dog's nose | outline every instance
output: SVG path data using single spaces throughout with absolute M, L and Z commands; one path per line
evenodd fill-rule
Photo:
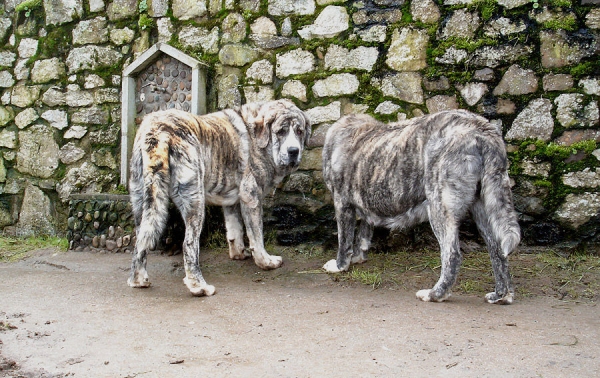
M 288 154 L 290 158 L 295 159 L 299 154 L 299 148 L 297 147 L 289 147 L 288 150 Z

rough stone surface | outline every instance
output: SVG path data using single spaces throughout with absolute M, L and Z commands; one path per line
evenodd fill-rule
M 28 108 L 16 115 L 15 119 L 15 123 L 19 129 L 22 129 L 28 126 L 38 119 L 39 119 L 39 116 L 36 110 L 32 108 Z
M 515 95 L 522 95 L 536 92 L 538 88 L 538 78 L 532 70 L 524 69 L 517 65 L 511 65 L 502 78 L 500 82 L 493 92 L 494 95 L 499 96 L 504 94 Z
M 510 129 L 504 137 L 508 140 L 523 140 L 529 138 L 533 138 L 545 141 L 549 141 L 551 137 L 554 126 L 554 120 L 551 113 L 552 107 L 552 103 L 547 99 L 533 99 L 522 112 L 517 115 Z
M 268 0 L 268 13 L 275 16 L 290 15 L 310 15 L 314 14 L 315 10 L 315 0 Z
M 147 1 L 148 7 L 148 14 L 152 17 L 163 17 L 167 14 L 169 7 L 169 1 L 167 0 L 149 0 Z
M 59 154 L 59 158 L 62 163 L 67 165 L 72 164 L 82 159 L 86 154 L 85 150 L 78 147 L 73 142 L 69 142 L 60 148 Z
M 458 100 L 457 102 L 456 96 L 436 95 L 426 100 L 426 106 L 430 114 L 433 114 L 442 111 L 446 110 L 459 109 Z
M 355 94 L 359 87 L 359 82 L 355 75 L 347 73 L 343 73 L 341 74 L 333 74 L 325 79 L 316 81 L 313 87 L 313 92 L 316 97 L 332 97 Z
M 92 163 L 99 167 L 106 167 L 113 170 L 117 168 L 117 163 L 112 153 L 107 149 L 99 149 L 101 150 L 96 150 L 92 152 L 91 159 Z
M 68 126 L 68 119 L 66 111 L 60 110 L 47 110 L 41 114 L 41 118 L 42 118 L 49 122 L 50 126 L 51 126 L 59 130 L 62 130 Z
M 69 74 L 80 72 L 86 70 L 96 70 L 99 68 L 113 65 L 121 60 L 122 56 L 120 52 L 116 51 L 109 47 L 90 45 L 85 46 L 72 49 L 66 59 Z
M 544 91 L 563 91 L 568 90 L 572 88 L 574 84 L 572 76 L 568 74 L 545 74 L 542 80 L 542 83 Z
M 480 27 L 480 18 L 477 12 L 470 12 L 465 9 L 459 9 L 452 13 L 452 14 L 442 29 L 439 38 L 444 39 L 452 37 L 456 37 L 470 39 L 474 39 L 476 30 Z
M 238 43 L 242 41 L 246 36 L 246 23 L 244 19 L 241 14 L 235 13 L 230 13 L 224 18 L 222 25 L 222 35 L 221 37 L 222 43 Z
M 540 39 L 541 43 L 540 48 L 542 66 L 546 68 L 555 68 L 578 64 L 583 58 L 591 56 L 594 52 L 594 45 L 593 41 L 586 38 L 577 38 L 574 36 L 568 36 L 563 29 L 558 31 L 544 31 L 540 32 Z
M 485 46 L 476 50 L 470 60 L 471 64 L 484 67 L 495 68 L 504 63 L 511 63 L 525 57 L 529 57 L 533 52 L 533 48 L 531 46 L 527 46 L 517 44 L 517 45 L 487 46 Z
M 67 92 L 65 95 L 65 102 L 68 106 L 73 107 L 82 107 L 92 105 L 94 102 L 94 97 L 92 93 L 88 91 L 81 90 L 79 86 L 75 84 L 67 86 Z
M 240 67 L 245 65 L 257 59 L 260 55 L 258 51 L 250 47 L 240 44 L 235 45 L 227 45 L 223 46 L 219 52 L 219 59 L 221 63 L 227 65 Z
M 488 88 L 486 84 L 482 83 L 468 83 L 464 85 L 457 85 L 461 95 L 465 101 L 470 107 L 478 103 L 484 95 L 488 92 Z
M 424 101 L 424 95 L 422 87 L 422 79 L 421 75 L 415 72 L 405 72 L 383 78 L 380 88 L 384 95 L 396 98 L 403 101 L 416 104 L 422 104 Z
M 498 4 L 506 8 L 507 9 L 513 9 L 522 6 L 531 2 L 530 0 L 497 0 Z
M 419 21 L 425 23 L 433 23 L 438 21 L 441 15 L 439 8 L 433 0 L 422 0 L 418 1 L 411 1 L 410 7 L 410 11 L 414 20 Z
M 16 59 L 17 55 L 16 54 L 9 51 L 0 51 L 0 66 L 10 67 Z
M 600 210 L 600 194 L 596 193 L 585 193 L 581 194 L 568 194 L 564 202 L 555 214 L 556 219 L 565 227 L 576 229 L 578 228 L 587 222 L 593 217 L 597 216 Z
M 331 45 L 327 50 L 324 60 L 326 69 L 340 70 L 345 69 L 356 69 L 360 70 L 371 71 L 379 56 L 378 48 L 372 47 L 366 47 L 362 46 L 352 50 L 336 45 Z
M 564 184 L 571 187 L 580 188 L 596 188 L 600 186 L 600 168 L 596 168 L 593 172 L 590 168 L 586 168 L 582 171 L 576 172 L 570 172 L 562 176 L 562 180 Z
M 402 28 L 401 30 L 395 29 L 392 35 L 392 41 L 387 54 L 386 64 L 391 68 L 397 71 L 419 71 L 427 66 L 426 58 L 427 56 L 426 51 L 429 40 L 428 33 L 424 30 L 418 30 L 410 28 Z
M 103 125 L 109 123 L 109 113 L 107 109 L 102 107 L 97 106 L 93 106 L 88 108 L 78 110 L 73 113 L 71 119 L 73 123 L 86 124 L 92 124 Z
M 281 79 L 285 78 L 291 75 L 307 73 L 315 70 L 315 58 L 312 53 L 301 49 L 297 49 L 284 53 L 276 55 L 276 76 Z
M 73 125 L 67 130 L 63 136 L 64 139 L 81 139 L 86 134 L 88 130 L 87 127 L 80 125 Z
M 90 12 L 99 12 L 104 10 L 105 9 L 105 5 L 104 0 L 89 0 Z
M 218 27 L 215 27 L 210 31 L 204 28 L 189 26 L 184 26 L 179 33 L 179 40 L 184 46 L 192 48 L 197 46 L 201 46 L 203 50 L 209 53 L 217 53 L 219 50 L 219 31 Z
M 528 176 L 539 177 L 547 178 L 549 176 L 551 169 L 551 164 L 548 162 L 542 162 L 538 163 L 529 159 L 526 159 L 521 162 L 521 167 L 524 174 Z
M 316 39 L 331 38 L 336 36 L 349 28 L 349 16 L 345 7 L 329 5 L 318 16 L 313 24 L 304 27 L 298 30 L 298 34 L 305 40 Z
M 10 149 L 14 149 L 17 145 L 17 137 L 16 132 L 9 130 L 3 129 L 0 133 L 0 147 L 5 147 Z
M 339 101 L 335 101 L 330 104 L 326 106 L 320 106 L 309 109 L 305 111 L 312 125 L 317 125 L 321 123 L 334 121 L 338 120 L 341 116 L 341 104 Z
M 15 83 L 15 79 L 11 73 L 7 71 L 0 71 L 0 88 L 8 88 L 12 87 Z
M 54 131 L 49 127 L 41 125 L 35 125 L 18 132 L 19 143 L 19 147 L 16 158 L 17 160 L 16 168 L 19 172 L 42 178 L 50 178 L 57 168 L 59 161 L 58 157 L 59 147 L 54 139 Z
M 257 82 L 265 84 L 269 84 L 273 82 L 273 66 L 270 61 L 264 59 L 259 61 L 254 62 L 246 72 L 246 76 L 252 82 Z
M 10 122 L 13 118 L 13 113 L 10 108 L 8 108 L 0 106 L 0 126 L 4 126 Z
M 90 20 L 82 21 L 74 28 L 72 33 L 73 37 L 73 44 L 77 45 L 96 44 L 104 43 L 108 41 L 108 36 L 107 21 L 105 17 L 100 16 Z
M 592 8 L 588 13 L 585 18 L 585 24 L 588 28 L 593 29 L 600 29 L 600 8 Z M 1 33 L 0 31 L 0 35 L 1 37 Z
M 556 114 L 557 121 L 565 128 L 581 126 L 586 127 L 597 125 L 599 120 L 599 109 L 596 101 L 591 101 L 585 104 L 585 97 L 581 94 L 572 93 L 568 94 L 560 94 L 554 101 L 557 107 Z
M 453 46 L 451 46 L 446 50 L 442 56 L 435 58 L 435 62 L 443 64 L 452 65 L 463 63 L 470 57 L 467 51 L 463 49 L 459 49 Z
M 188 20 L 205 15 L 207 13 L 206 0 L 173 0 L 172 4 L 173 14 L 174 17 L 181 20 Z
M 275 99 L 275 94 L 274 90 L 270 87 L 264 86 L 252 87 L 254 86 L 245 86 L 244 89 L 244 96 L 246 99 L 246 103 L 257 102 L 261 102 L 270 101 Z
M 135 34 L 134 30 L 126 27 L 122 29 L 114 29 L 110 30 L 109 37 L 111 42 L 116 45 L 123 45 L 131 43 L 133 41 Z
M 104 186 L 114 180 L 114 173 L 105 173 L 101 171 L 93 164 L 87 161 L 80 165 L 82 166 L 72 168 L 66 173 L 65 177 L 57 186 L 57 191 L 61 200 L 66 202 L 71 193 L 101 193 Z
M 66 104 L 66 97 L 64 93 L 57 87 L 50 87 L 42 96 L 42 102 L 47 105 L 52 107 L 57 106 L 61 106 Z
M 18 86 L 13 87 L 11 97 L 11 103 L 16 106 L 23 108 L 29 107 L 39 98 L 40 92 L 40 87 L 34 86 L 16 85 Z
M 34 185 L 28 184 L 25 190 L 17 227 L 17 236 L 35 236 L 48 235 L 52 236 L 56 234 L 54 223 L 54 213 L 52 204 L 49 198 L 45 195 L 43 191 Z
M 49 82 L 53 80 L 57 80 L 64 76 L 66 72 L 65 65 L 59 58 L 49 58 L 51 59 L 40 60 L 35 62 L 32 70 L 31 71 L 31 80 L 35 83 L 45 83 Z
M 36 53 L 38 48 L 39 41 L 37 39 L 27 38 L 23 38 L 20 42 L 18 48 L 18 54 L 19 58 L 29 58 L 33 57 Z
M 585 94 L 592 95 L 600 96 L 600 79 L 594 78 L 587 78 L 579 81 L 578 86 L 578 87 L 583 88 L 583 91 Z
M 387 115 L 396 113 L 397 111 L 401 109 L 402 108 L 398 105 L 390 101 L 385 101 L 381 103 L 375 108 L 374 112 L 380 114 L 385 114 Z
M 116 21 L 132 17 L 138 12 L 138 0 L 114 0 L 108 4 L 107 11 L 108 16 L 110 20 Z
M 361 40 L 365 42 L 378 42 L 382 43 L 386 41 L 387 37 L 386 33 L 388 28 L 384 25 L 375 25 L 363 30 L 358 30 L 358 34 Z
M 4 40 L 6 37 L 11 26 L 12 26 L 12 22 L 9 18 L 1 17 L 0 18 L 0 42 Z
M 44 0 L 43 3 L 46 19 L 46 24 L 51 25 L 61 25 L 72 21 L 82 16 L 83 14 L 83 0 Z
M 223 77 L 219 82 L 218 86 L 219 96 L 218 101 L 218 105 L 220 109 L 228 108 L 241 105 L 241 94 L 238 88 L 239 80 L 239 74 L 232 73 Z
M 501 17 L 491 21 L 485 25 L 484 30 L 484 34 L 491 37 L 506 36 L 522 32 L 526 30 L 526 26 L 523 20 L 518 20 L 514 22 L 510 19 L 505 17 Z
M 281 95 L 284 97 L 292 97 L 297 99 L 303 102 L 307 102 L 306 91 L 306 87 L 301 81 L 297 80 L 290 80 L 285 82 L 283 86 Z

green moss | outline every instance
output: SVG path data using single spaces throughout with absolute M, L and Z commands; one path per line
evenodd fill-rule
M 549 2 L 552 6 L 557 7 L 563 7 L 568 8 L 572 7 L 572 1 L 570 0 L 549 0 Z
M 28 17 L 30 12 L 33 10 L 41 7 L 43 3 L 42 0 L 25 0 L 25 1 L 16 6 L 15 9 L 16 12 L 21 12 L 25 11 L 26 12 L 26 16 Z
M 474 2 L 471 6 L 478 10 L 481 14 L 483 20 L 486 21 L 490 19 L 498 13 L 498 5 L 496 0 L 479 0 Z
M 557 20 L 557 19 L 545 21 L 541 26 L 545 29 L 557 30 L 562 29 L 568 31 L 573 31 L 577 29 L 577 21 L 574 16 L 570 15 L 563 19 Z
M 154 20 L 145 13 L 141 13 L 139 18 L 138 23 L 140 30 L 144 30 L 154 28 L 155 25 Z

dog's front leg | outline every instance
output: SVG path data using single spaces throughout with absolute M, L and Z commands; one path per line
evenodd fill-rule
M 263 230 L 263 211 L 261 201 L 253 201 L 249 204 L 242 201 L 241 204 L 241 212 L 246 228 L 247 234 L 249 239 L 250 249 L 256 265 L 263 269 L 268 270 L 277 268 L 282 265 L 282 258 L 279 256 L 275 256 L 269 255 L 264 247 Z

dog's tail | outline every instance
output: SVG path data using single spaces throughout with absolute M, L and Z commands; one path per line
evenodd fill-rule
M 168 134 L 157 129 L 144 125 L 145 122 L 152 122 L 151 117 L 146 117 L 139 129 L 149 130 L 136 140 L 132 154 L 130 171 L 131 175 L 129 186 L 133 212 L 135 217 L 137 229 L 136 238 L 136 245 L 139 250 L 155 249 L 165 227 L 168 217 L 170 177 L 169 152 L 169 139 Z
M 501 247 L 502 253 L 505 258 L 512 253 L 519 243 L 521 238 L 520 229 L 512 200 L 512 196 L 507 169 L 508 165 L 505 148 L 501 136 L 495 134 L 491 137 L 482 138 L 482 151 L 484 160 L 483 173 L 481 181 L 481 196 L 492 234 Z

